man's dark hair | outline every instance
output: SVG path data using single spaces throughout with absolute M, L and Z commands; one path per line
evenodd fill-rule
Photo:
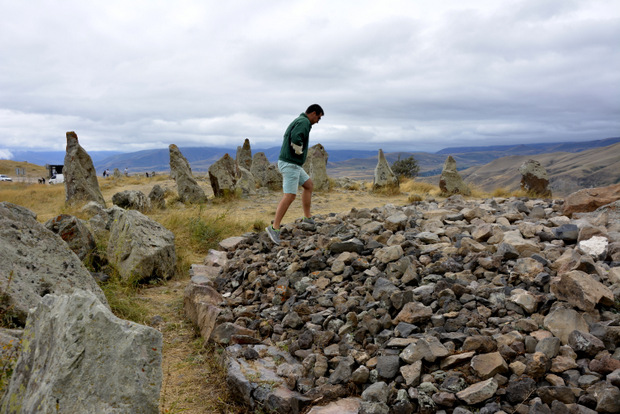
M 324 115 L 324 112 L 320 105 L 316 104 L 311 104 L 305 112 L 306 114 L 315 113 L 322 116 Z

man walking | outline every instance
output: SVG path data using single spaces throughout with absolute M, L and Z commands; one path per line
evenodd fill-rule
M 302 205 L 304 216 L 302 221 L 313 223 L 310 211 L 313 186 L 312 181 L 302 167 L 306 159 L 308 150 L 309 134 L 313 124 L 318 123 L 324 113 L 323 109 L 317 104 L 313 104 L 290 124 L 285 132 L 278 162 L 278 168 L 283 178 L 283 196 L 277 207 L 273 224 L 266 228 L 266 232 L 274 243 L 280 245 L 280 227 L 281 221 L 289 207 L 296 198 L 298 185 L 302 185 Z

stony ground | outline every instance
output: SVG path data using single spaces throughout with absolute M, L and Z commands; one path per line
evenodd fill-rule
M 161 413 L 240 413 L 247 412 L 245 407 L 235 403 L 233 397 L 227 393 L 224 370 L 219 356 L 223 349 L 214 345 L 205 345 L 197 330 L 186 318 L 183 311 L 183 291 L 189 282 L 189 274 L 178 280 L 172 281 L 165 285 L 147 288 L 141 292 L 141 299 L 148 309 L 150 324 L 160 330 L 164 336 L 163 365 L 164 380 L 162 388 Z M 391 197 L 375 195 L 364 191 L 335 190 L 329 193 L 317 193 L 313 198 L 313 213 L 320 214 L 347 212 L 354 206 L 379 207 L 389 203 L 404 205 L 409 194 L 403 193 Z M 241 199 L 229 204 L 214 206 L 232 216 L 241 215 L 268 223 L 272 218 L 281 195 L 279 193 L 269 192 L 246 199 Z M 284 221 L 291 222 L 301 214 L 301 205 L 296 200 Z M 147 182 L 124 186 L 123 189 L 144 191 L 147 195 L 153 185 Z M 174 188 L 174 183 L 170 180 L 158 182 L 162 187 Z
M 192 284 L 203 293 L 215 288 L 223 296 L 212 305 L 227 304 L 215 321 L 215 329 L 204 336 L 222 344 L 238 344 L 227 348 L 229 382 L 243 400 L 258 407 L 271 407 L 280 412 L 297 412 L 297 408 L 353 394 L 362 395 L 362 413 L 475 413 L 620 412 L 620 353 L 617 348 L 620 331 L 617 299 L 620 295 L 620 248 L 619 205 L 572 220 L 562 214 L 562 201 L 511 199 L 466 200 L 457 196 L 440 203 L 429 201 L 405 207 L 357 208 L 346 214 L 318 216 L 316 225 L 301 223 L 284 226 L 281 246 L 275 248 L 264 235 L 249 235 L 228 245 L 228 261 L 215 279 L 193 277 Z

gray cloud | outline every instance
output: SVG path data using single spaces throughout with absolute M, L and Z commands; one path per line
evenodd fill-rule
M 453 145 L 476 145 L 599 139 L 619 135 L 620 54 L 615 43 L 620 36 L 620 11 L 613 0 L 526 0 L 510 2 L 481 1 L 405 1 L 344 3 L 330 1 L 266 2 L 257 7 L 255 2 L 182 1 L 178 2 L 66 1 L 0 2 L 4 14 L 0 37 L 0 149 L 64 149 L 64 132 L 76 130 L 83 146 L 90 150 L 135 150 L 166 147 L 170 142 L 182 146 L 237 146 L 249 137 L 255 149 L 278 145 L 289 121 L 315 101 L 324 107 L 327 113 L 310 138 L 330 148 L 360 148 L 394 150 L 434 150 Z

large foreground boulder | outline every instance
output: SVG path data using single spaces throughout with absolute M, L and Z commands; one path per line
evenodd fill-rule
M 452 156 L 448 156 L 444 164 L 440 178 L 439 185 L 443 195 L 449 195 L 459 194 L 463 195 L 470 195 L 471 192 L 469 188 L 465 183 L 457 170 L 456 162 Z
M 71 204 L 82 202 L 94 201 L 105 207 L 105 202 L 99 187 L 95 169 L 91 158 L 87 152 L 80 146 L 76 133 L 71 131 L 66 133 L 67 144 L 63 170 L 65 183 L 66 195 L 66 203 Z
M 63 239 L 38 222 L 34 213 L 23 207 L 2 201 L 0 205 L 0 288 L 2 295 L 0 310 L 6 311 L 5 315 L 11 318 L 13 323 L 21 326 L 25 325 L 28 309 L 38 306 L 42 297 L 49 293 L 62 294 L 70 293 L 77 289 L 92 291 L 100 301 L 107 304 L 105 296 L 89 272 Z
M 206 202 L 207 198 L 203 190 L 198 184 L 192 174 L 191 168 L 187 160 L 176 145 L 172 144 L 169 146 L 171 177 L 175 180 L 180 201 L 188 203 L 195 203 L 197 204 Z
M 176 255 L 174 241 L 174 234 L 155 221 L 135 210 L 123 210 L 119 208 L 112 211 L 114 219 L 110 223 L 110 235 L 107 252 L 109 262 L 113 264 L 119 272 L 122 278 L 135 282 L 143 282 L 159 279 L 168 279 L 174 275 L 176 266 Z
M 31 310 L 22 339 L 23 347 L 0 407 L 1 413 L 158 413 L 158 403 L 162 380 L 162 334 L 155 329 L 118 318 L 90 292 L 77 290 L 71 295 L 46 295 L 36 309 Z
M 569 217 L 574 213 L 591 212 L 602 206 L 606 205 L 615 201 L 620 200 L 620 184 L 616 184 L 610 186 L 586 189 L 580 190 L 571 194 L 565 198 L 564 202 L 563 213 Z

